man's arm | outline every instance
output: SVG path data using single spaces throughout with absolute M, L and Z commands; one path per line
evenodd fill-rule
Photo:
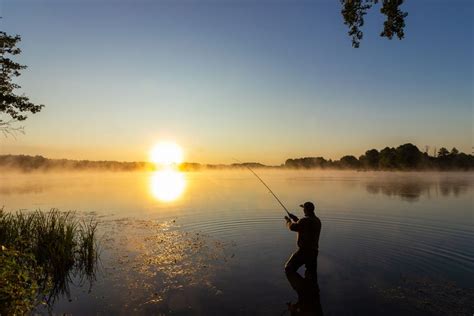
M 290 218 L 287 216 L 285 216 L 286 221 L 286 225 L 290 230 L 295 231 L 299 231 L 301 225 L 300 225 L 299 221 L 297 222 L 292 222 Z
M 292 213 L 288 213 L 288 217 L 295 222 L 298 222 L 299 218 L 293 214 Z

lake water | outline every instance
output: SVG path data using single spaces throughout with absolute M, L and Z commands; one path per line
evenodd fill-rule
M 99 220 L 101 257 L 96 280 L 91 284 L 77 276 L 71 287 L 71 294 L 56 300 L 53 313 L 94 314 L 252 315 L 291 315 L 286 303 L 298 301 L 285 276 L 284 263 L 295 249 L 295 233 L 288 231 L 283 220 L 284 212 L 265 187 L 247 170 L 226 171 L 134 173 L 0 174 L 0 203 L 7 211 L 43 209 L 76 210 L 80 216 L 94 216 Z M 474 285 L 474 173 L 405 173 L 330 171 L 294 171 L 256 170 L 289 209 L 300 217 L 302 212 L 298 205 L 308 200 L 316 203 L 316 213 L 322 222 L 318 268 L 321 307 L 325 315 L 398 315 L 402 314 L 441 315 L 465 313 L 470 316 L 474 311 L 472 289 Z

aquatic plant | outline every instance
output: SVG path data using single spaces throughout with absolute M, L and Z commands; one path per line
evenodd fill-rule
M 25 314 L 31 310 L 34 306 L 38 304 L 38 298 L 40 291 L 38 276 L 42 274 L 41 267 L 37 266 L 36 262 L 32 254 L 25 254 L 19 251 L 0 246 L 0 315 L 20 315 Z
M 41 211 L 8 213 L 0 208 L 0 245 L 2 249 L 0 260 L 0 272 L 6 283 L 6 288 L 2 287 L 0 299 L 9 310 L 0 313 L 11 314 L 20 307 L 19 311 L 30 308 L 38 303 L 31 298 L 42 296 L 43 301 L 50 306 L 59 295 L 69 296 L 69 285 L 75 276 L 86 277 L 91 283 L 95 278 L 95 271 L 98 259 L 98 247 L 96 237 L 97 223 L 93 217 L 88 221 L 79 219 L 73 212 L 61 212 L 55 208 L 47 212 Z M 5 294 L 10 283 L 19 288 Z M 15 280 L 22 277 L 26 278 L 19 283 Z M 17 302 L 24 302 L 23 306 Z

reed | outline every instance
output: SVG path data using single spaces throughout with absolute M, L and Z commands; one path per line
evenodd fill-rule
M 48 211 L 23 212 L 9 213 L 0 208 L 0 245 L 2 252 L 0 269 L 4 270 L 13 265 L 5 265 L 1 263 L 10 262 L 17 263 L 24 266 L 25 271 L 39 271 L 43 273 L 34 273 L 35 279 L 30 282 L 38 285 L 37 297 L 43 295 L 47 304 L 52 304 L 60 294 L 69 296 L 69 285 L 75 276 L 86 277 L 91 283 L 95 278 L 95 272 L 98 259 L 97 228 L 98 223 L 93 217 L 87 221 L 79 219 L 74 212 L 61 212 L 55 208 Z M 18 291 L 13 291 L 10 296 L 5 291 L 0 289 L 0 300 L 7 301 L 18 301 L 19 297 L 13 297 Z M 33 259 L 27 261 L 28 265 L 24 265 L 25 260 L 16 260 L 22 256 L 27 256 Z M 0 271 L 9 275 L 9 271 Z M 24 272 L 29 276 L 34 274 Z M 18 269 L 23 267 L 14 267 Z

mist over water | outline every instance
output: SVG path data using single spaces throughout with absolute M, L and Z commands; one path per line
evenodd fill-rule
M 99 219 L 102 250 L 102 267 L 91 289 L 71 286 L 72 298 L 60 300 L 53 309 L 57 313 L 134 313 L 251 314 L 285 314 L 286 302 L 295 300 L 296 295 L 289 286 L 283 271 L 284 263 L 295 248 L 295 235 L 284 227 L 283 210 L 258 180 L 247 170 L 174 173 L 164 174 L 149 172 L 94 173 L 90 172 L 31 174 L 3 173 L 0 177 L 0 200 L 6 211 L 44 209 L 77 210 L 78 214 L 93 213 Z M 455 292 L 457 300 L 468 296 L 471 292 L 456 292 L 461 288 L 474 288 L 474 212 L 473 207 L 474 173 L 313 171 L 259 170 L 259 174 L 292 212 L 301 215 L 298 205 L 308 200 L 316 203 L 316 215 L 322 220 L 318 272 L 322 306 L 326 314 L 379 313 L 391 310 L 393 315 L 406 311 L 443 315 L 443 307 L 420 306 L 418 300 L 400 302 L 393 298 L 421 290 L 431 293 L 427 300 L 439 301 Z M 393 292 L 400 287 L 404 292 Z

